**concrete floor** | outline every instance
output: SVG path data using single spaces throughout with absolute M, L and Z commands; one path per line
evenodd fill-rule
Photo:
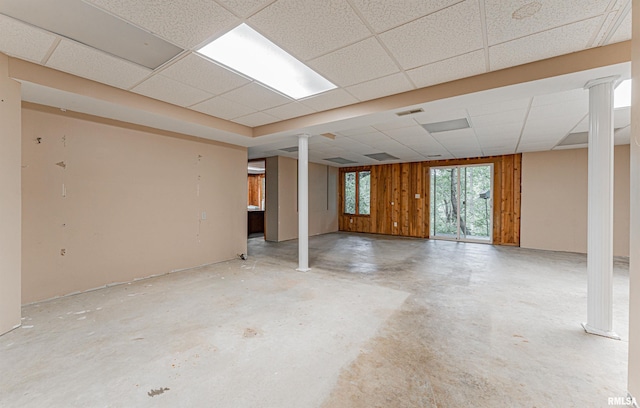
M 615 328 L 622 342 L 585 334 L 580 326 L 586 314 L 586 256 L 485 245 L 338 233 L 310 238 L 310 273 L 296 272 L 297 242 L 268 243 L 259 238 L 250 240 L 248 261 L 237 260 L 23 307 L 23 327 L 0 337 L 0 407 L 528 407 L 606 407 L 608 397 L 625 397 L 628 335 L 628 264 L 615 261 Z

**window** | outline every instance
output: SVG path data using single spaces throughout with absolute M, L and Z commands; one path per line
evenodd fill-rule
M 344 173 L 344 214 L 365 215 L 370 215 L 370 171 L 352 171 Z

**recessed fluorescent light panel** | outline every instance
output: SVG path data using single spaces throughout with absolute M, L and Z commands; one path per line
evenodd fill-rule
M 615 88 L 614 95 L 614 108 L 620 108 L 627 107 L 631 106 L 631 79 L 623 81 Z
M 387 153 L 376 153 L 374 154 L 366 154 L 364 155 L 368 157 L 379 161 L 394 160 L 398 159 L 398 158 Z
M 251 28 L 244 23 L 198 50 L 199 53 L 211 59 L 295 99 L 300 99 L 336 88 L 336 86 Z
M 470 126 L 468 121 L 465 117 L 460 119 L 451 120 L 447 121 L 437 122 L 421 125 L 430 133 L 435 133 L 469 128 Z

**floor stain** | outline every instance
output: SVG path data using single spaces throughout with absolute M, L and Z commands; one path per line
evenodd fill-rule
M 147 393 L 149 397 L 154 397 L 154 396 L 163 394 L 166 391 L 170 390 L 169 388 L 165 387 L 164 388 L 154 389 L 153 389 Z

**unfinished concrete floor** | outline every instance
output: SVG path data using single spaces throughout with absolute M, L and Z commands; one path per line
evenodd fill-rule
M 585 334 L 580 326 L 586 311 L 586 257 L 582 255 L 439 241 L 417 240 L 357 234 L 336 233 L 310 238 L 310 273 L 296 272 L 297 242 L 271 243 L 251 238 L 248 261 L 236 260 L 23 307 L 23 327 L 0 337 L 0 407 L 510 407 L 605 407 L 608 397 L 626 396 L 628 266 L 623 260 L 615 263 L 615 328 L 622 342 Z

